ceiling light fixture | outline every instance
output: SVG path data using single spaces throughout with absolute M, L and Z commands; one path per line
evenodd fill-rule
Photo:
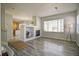
M 15 8 L 12 8 L 13 11 Z
M 59 9 L 57 8 L 59 7 L 54 7 L 55 10 Z

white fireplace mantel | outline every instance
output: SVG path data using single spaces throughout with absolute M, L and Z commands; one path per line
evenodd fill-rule
M 24 24 L 20 24 L 20 40 L 25 41 L 27 41 L 35 39 L 41 36 L 37 36 L 36 38 L 36 29 L 37 31 L 36 26 L 28 25 Z M 26 31 L 28 27 L 33 27 L 34 29 L 33 33 L 34 31 L 34 33 L 33 37 L 27 38 L 26 37 Z

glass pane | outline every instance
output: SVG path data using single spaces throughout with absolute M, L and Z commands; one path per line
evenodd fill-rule
M 52 20 L 52 30 L 53 32 L 57 32 L 57 20 Z
M 44 31 L 47 31 L 47 23 L 48 25 L 47 21 L 44 21 Z
M 64 20 L 63 19 L 59 19 L 58 22 L 58 32 L 63 32 L 64 30 Z
M 51 32 L 52 32 L 52 21 L 47 22 L 49 23 L 48 31 Z

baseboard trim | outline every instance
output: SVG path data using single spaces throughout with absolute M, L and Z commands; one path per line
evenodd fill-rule
M 28 41 L 33 40 L 41 37 L 39 36 L 37 37 L 35 37 L 29 38 L 23 41 L 26 41 L 24 42 Z
M 63 41 L 72 42 L 69 40 L 65 40 L 64 38 L 62 39 L 54 38 L 44 37 L 40 37 L 43 38 L 54 39 Z M 74 42 L 76 41 L 71 41 Z

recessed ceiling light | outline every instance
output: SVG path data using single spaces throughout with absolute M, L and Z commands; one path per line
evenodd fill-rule
M 58 8 L 59 7 L 55 7 L 53 8 L 57 10 Z
M 15 8 L 12 8 L 13 11 Z

